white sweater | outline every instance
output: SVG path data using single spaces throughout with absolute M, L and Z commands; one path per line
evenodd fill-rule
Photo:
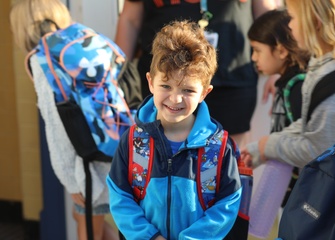
M 33 55 L 30 60 L 34 81 L 34 85 L 37 96 L 38 107 L 40 111 L 45 124 L 46 137 L 50 154 L 51 164 L 56 175 L 60 181 L 69 193 L 77 193 L 81 192 L 85 197 L 85 175 L 82 158 L 76 154 L 76 152 L 68 137 L 57 110 L 52 90 L 39 64 L 35 55 Z M 104 203 L 108 203 L 108 191 L 106 183 L 106 177 L 110 169 L 110 163 L 94 162 L 89 164 L 92 177 L 92 199 L 93 207 Z

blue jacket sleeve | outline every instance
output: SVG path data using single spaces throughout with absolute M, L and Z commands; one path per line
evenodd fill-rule
M 139 240 L 140 239 L 154 239 L 159 235 L 159 231 L 145 218 L 143 210 L 134 199 L 131 186 L 128 182 L 128 133 L 125 133 L 122 138 L 114 156 L 110 172 L 107 178 L 107 184 L 109 191 L 109 201 L 111 213 L 118 228 L 126 238 L 130 240 L 133 239 Z
M 204 212 L 204 216 L 197 221 L 188 228 L 181 232 L 178 239 L 216 239 L 221 240 L 227 235 L 233 226 L 238 214 L 242 191 L 239 173 L 238 171 L 237 160 L 239 157 L 239 150 L 235 150 L 230 141 L 228 141 L 223 162 L 221 171 L 220 188 L 216 198 L 217 200 L 215 204 Z
M 224 238 L 229 232 L 233 226 L 237 216 L 240 203 L 241 189 L 227 197 L 217 202 L 211 207 L 205 211 L 204 216 L 197 221 L 188 228 L 180 233 L 179 238 L 184 240 L 189 239 L 189 240 L 200 239 L 215 239 L 220 240 Z
M 122 233 L 126 239 L 140 239 L 153 239 L 160 235 L 158 230 L 151 224 L 147 220 L 144 216 L 143 211 L 138 204 L 134 201 L 133 196 L 128 193 L 123 191 L 115 185 L 115 183 L 111 180 L 110 176 L 107 176 L 107 183 L 109 191 L 110 203 L 110 210 L 113 216 L 115 222 L 118 228 Z

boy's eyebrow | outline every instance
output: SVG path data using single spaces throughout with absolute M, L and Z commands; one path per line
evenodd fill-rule
M 191 83 L 190 84 L 186 84 L 180 83 L 182 84 L 177 85 L 185 88 L 193 89 L 197 89 L 198 87 L 199 86 L 195 86 L 195 85 Z
M 172 83 L 173 81 L 176 82 L 177 82 L 177 86 L 179 87 L 183 87 L 196 89 L 197 87 L 192 84 L 192 82 L 187 84 L 186 84 L 184 80 L 186 79 L 178 80 L 180 79 L 169 79 L 166 81 L 160 80 L 162 81 L 158 84 L 160 85 L 164 85 Z M 194 81 L 198 81 L 200 80 L 196 80 Z

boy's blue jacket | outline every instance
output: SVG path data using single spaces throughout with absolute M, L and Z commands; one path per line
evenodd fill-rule
M 138 204 L 134 199 L 131 186 L 128 181 L 128 131 L 124 133 L 114 156 L 110 172 L 107 177 L 110 199 L 110 210 L 117 226 L 127 240 L 132 239 L 155 239 L 159 234 L 168 239 L 223 239 L 231 229 L 237 216 L 241 197 L 241 186 L 236 159 L 239 155 L 238 150 L 234 152 L 232 140 L 228 140 L 222 165 L 220 187 L 216 202 L 213 206 L 204 211 L 201 206 L 198 198 L 196 182 L 196 169 L 197 165 L 190 152 L 197 153 L 197 149 L 205 146 L 211 136 L 222 130 L 222 126 L 210 117 L 206 102 L 200 103 L 196 112 L 196 119 L 193 127 L 188 137 L 182 145 L 177 153 L 173 155 L 168 141 L 164 134 L 160 121 L 156 120 L 157 113 L 152 97 L 148 97 L 137 112 L 136 123 L 153 137 L 155 142 L 154 157 L 151 178 L 146 190 L 145 198 Z M 172 171 L 168 173 L 167 166 L 167 159 L 172 159 Z

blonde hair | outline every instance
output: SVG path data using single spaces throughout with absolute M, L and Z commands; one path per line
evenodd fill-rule
M 285 0 L 288 2 L 293 6 L 294 6 L 300 18 L 300 28 L 303 35 L 304 42 L 307 49 L 310 53 L 317 56 L 321 56 L 325 54 L 322 49 L 321 43 L 318 41 L 318 37 L 327 44 L 333 46 L 333 54 L 335 57 L 335 0 Z
M 54 31 L 58 28 L 65 28 L 69 26 L 72 22 L 70 14 L 67 8 L 61 1 L 57 0 L 19 0 L 12 8 L 10 14 L 10 20 L 12 32 L 13 32 L 14 40 L 19 47 L 21 49 L 26 52 L 30 51 L 37 45 L 39 40 L 45 33 Z
M 161 72 L 165 75 L 166 80 L 174 74 L 178 74 L 181 82 L 185 76 L 194 77 L 200 80 L 204 87 L 208 87 L 217 67 L 217 60 L 216 51 L 212 45 L 207 41 L 204 35 L 204 31 L 195 22 L 183 21 L 174 21 L 162 28 L 160 32 L 158 32 L 153 42 L 152 52 L 153 58 L 150 69 L 151 76 L 155 76 L 157 70 Z

